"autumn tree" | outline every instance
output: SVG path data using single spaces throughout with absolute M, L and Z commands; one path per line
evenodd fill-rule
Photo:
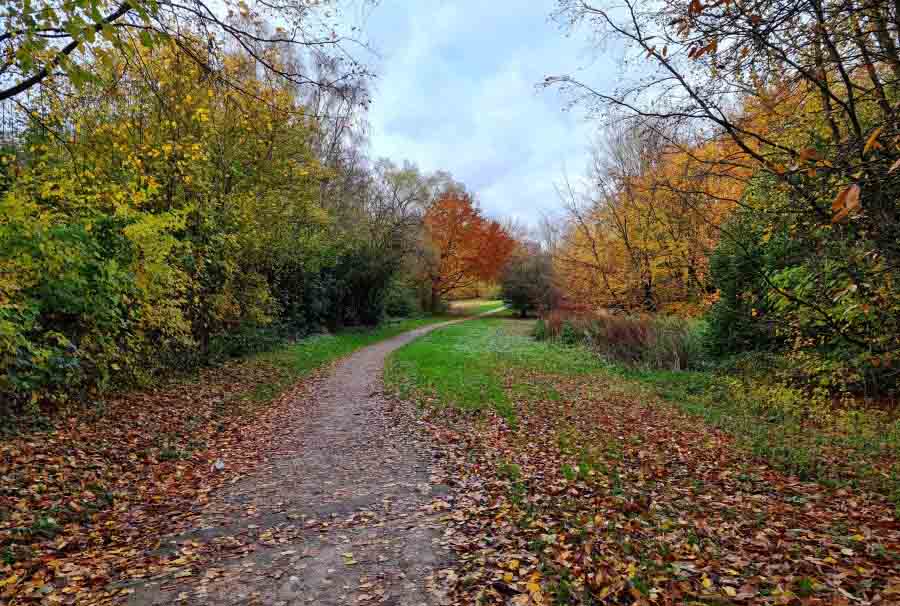
M 387 162 L 369 163 L 359 151 L 359 139 L 338 134 L 310 111 L 308 91 L 269 71 L 258 69 L 251 53 L 211 51 L 203 39 L 195 37 L 143 46 L 135 38 L 130 57 L 112 56 L 92 67 L 96 77 L 79 88 L 45 89 L 35 113 L 22 111 L 19 117 L 28 127 L 0 153 L 3 179 L 0 195 L 0 411 L 18 412 L 145 381 L 157 374 L 226 358 L 325 328 L 378 323 L 384 316 L 388 291 L 403 271 L 405 258 L 417 250 L 425 211 L 433 202 L 444 178 Z M 208 73 L 185 53 L 185 45 L 193 52 L 214 53 L 218 72 Z M 292 55 L 270 52 L 269 61 L 290 63 Z
M 710 174 L 702 164 L 647 129 L 623 129 L 611 127 L 597 143 L 587 191 L 577 191 L 570 185 L 562 190 L 567 224 L 560 244 L 554 247 L 554 257 L 570 299 L 590 304 L 595 308 L 696 313 L 702 309 L 707 292 L 707 258 L 718 238 L 717 228 L 741 190 L 731 191 L 729 182 L 719 174 Z M 694 156 L 709 153 L 701 148 L 689 148 Z
M 446 295 L 480 281 L 496 281 L 516 243 L 499 222 L 485 218 L 468 193 L 456 188 L 445 190 L 427 211 L 424 221 L 427 243 L 431 258 L 426 271 L 431 293 L 431 306 L 436 306 Z
M 220 72 L 220 66 L 215 60 L 219 53 L 238 50 L 253 57 L 256 66 L 293 84 L 338 90 L 365 73 L 365 68 L 353 58 L 347 46 L 358 43 L 341 33 L 341 1 L 302 0 L 278 4 L 227 0 L 223 2 L 154 0 L 87 0 L 79 2 L 41 0 L 36 2 L 14 3 L 0 15 L 0 101 L 21 95 L 62 76 L 77 87 L 96 79 L 99 62 L 133 55 L 136 43 L 147 48 L 164 41 L 173 41 L 198 68 L 208 73 Z M 286 48 L 294 52 L 297 60 L 289 62 L 277 60 L 275 50 L 282 54 Z M 195 36 L 205 40 L 206 48 L 198 48 L 190 42 Z M 236 90 L 243 90 L 239 79 L 225 79 Z M 335 69 L 323 71 L 315 69 L 315 65 L 331 65 Z
M 897 112 L 900 95 L 900 16 L 894 3 L 809 1 L 725 2 L 627 0 L 615 4 L 562 0 L 557 16 L 574 26 L 587 25 L 599 36 L 627 43 L 626 58 L 640 76 L 611 91 L 582 78 L 553 77 L 546 80 L 594 109 L 610 113 L 635 129 L 660 126 L 681 152 L 714 171 L 739 170 L 745 182 L 737 206 L 760 228 L 733 234 L 724 223 L 719 232 L 754 262 L 743 264 L 757 273 L 744 299 L 765 298 L 769 322 L 781 340 L 791 344 L 797 366 L 827 368 L 826 374 L 852 376 L 851 382 L 864 383 L 863 375 L 896 382 L 895 374 L 885 370 L 900 353 L 900 274 L 900 183 Z M 713 198 L 701 189 L 691 205 L 700 208 Z M 696 188 L 682 182 L 672 192 L 685 198 Z M 741 240 L 745 233 L 761 234 L 756 242 Z M 755 250 L 758 243 L 774 243 L 770 251 Z M 716 148 L 717 154 L 698 154 L 696 150 Z

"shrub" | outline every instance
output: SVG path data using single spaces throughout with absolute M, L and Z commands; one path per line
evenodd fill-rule
M 389 286 L 385 294 L 385 313 L 390 317 L 411 317 L 421 314 L 422 310 L 416 289 L 412 286 L 399 280 L 395 280 Z
M 533 311 L 545 311 L 554 307 L 559 299 L 558 291 L 554 284 L 552 259 L 548 255 L 539 253 L 534 255 L 518 255 L 510 259 L 501 276 L 500 296 L 509 307 L 519 312 L 522 317 Z
M 547 337 L 547 328 L 545 323 L 543 319 L 538 319 L 533 330 L 533 335 L 535 339 L 540 340 L 545 340 Z
M 218 363 L 228 359 L 269 350 L 285 339 L 286 334 L 282 326 L 278 324 L 264 326 L 245 324 L 234 331 L 221 333 L 211 338 L 208 353 L 209 361 Z
M 771 305 L 767 300 L 768 288 L 760 273 L 784 255 L 778 239 L 763 243 L 762 227 L 756 223 L 749 212 L 739 212 L 725 225 L 730 237 L 721 240 L 709 258 L 712 285 L 717 291 L 719 297 L 707 313 L 709 328 L 707 335 L 708 347 L 715 355 L 728 355 L 749 350 L 771 349 L 777 343 L 772 326 Z
M 574 313 L 556 311 L 547 315 L 542 324 L 540 336 L 536 333 L 537 338 L 553 339 L 565 344 L 582 343 L 606 358 L 615 361 L 658 369 L 685 370 L 702 366 L 705 360 L 703 342 L 704 324 L 695 320 L 687 320 L 671 316 L 629 315 Z
M 582 338 L 580 332 L 575 325 L 569 322 L 563 322 L 558 338 L 563 344 L 570 345 L 576 345 Z

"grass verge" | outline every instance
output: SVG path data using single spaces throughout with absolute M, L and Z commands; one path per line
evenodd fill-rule
M 735 431 L 749 431 L 751 423 L 777 425 L 778 418 L 767 419 L 716 401 L 720 379 L 700 373 L 645 372 L 607 365 L 583 348 L 536 342 L 529 338 L 531 323 L 487 317 L 440 330 L 397 351 L 389 361 L 388 384 L 423 403 L 423 426 L 433 431 L 447 482 L 453 486 L 452 515 L 446 516 L 448 542 L 458 553 L 452 603 L 498 606 L 513 604 L 649 604 L 667 600 L 681 604 L 805 604 L 891 603 L 900 593 L 900 529 L 891 519 L 894 507 L 873 491 L 804 482 L 747 453 Z M 478 409 L 479 415 L 458 413 Z
M 614 396 L 620 395 L 671 406 L 731 435 L 737 446 L 774 467 L 806 481 L 816 481 L 831 487 L 865 488 L 886 496 L 900 508 L 900 421 L 879 410 L 838 410 L 815 402 L 798 390 L 707 371 L 674 371 L 646 369 L 603 361 L 580 346 L 565 346 L 555 342 L 534 340 L 530 334 L 535 323 L 491 316 L 433 333 L 395 352 L 386 364 L 385 383 L 403 397 L 411 397 L 441 406 L 454 406 L 471 412 L 491 408 L 510 421 L 516 417 L 516 401 L 559 398 L 555 381 L 561 377 L 592 374 L 591 383 Z
M 732 435 L 739 446 L 781 470 L 795 475 L 802 480 L 814 480 L 829 486 L 845 486 L 869 489 L 887 496 L 900 509 L 900 420 L 881 410 L 839 409 L 828 403 L 818 403 L 800 391 L 785 386 L 710 372 L 673 372 L 630 368 L 611 364 L 607 372 L 620 380 L 621 389 L 646 397 L 655 396 L 673 404 L 682 411 Z

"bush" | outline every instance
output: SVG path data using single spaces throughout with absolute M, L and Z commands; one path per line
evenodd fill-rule
M 547 337 L 547 329 L 545 321 L 541 317 L 536 323 L 533 330 L 533 337 L 538 340 L 545 340 Z
M 783 354 L 790 362 L 780 375 L 785 382 L 808 389 L 825 389 L 838 398 L 844 395 L 888 401 L 896 399 L 900 374 L 896 373 L 898 303 L 897 284 L 888 277 L 887 265 L 877 281 L 864 277 L 885 260 L 874 261 L 870 239 L 855 236 L 856 226 L 824 229 L 812 226 L 800 231 L 792 212 L 783 212 L 794 204 L 769 178 L 756 177 L 747 188 L 745 205 L 724 224 L 723 237 L 710 257 L 710 278 L 719 298 L 706 315 L 708 322 L 707 347 L 714 356 L 730 356 L 751 350 Z
M 566 345 L 574 345 L 580 342 L 584 335 L 582 335 L 575 325 L 569 322 L 563 322 L 558 338 L 560 342 Z
M 267 326 L 249 325 L 244 325 L 232 332 L 224 332 L 211 338 L 209 348 L 208 357 L 210 362 L 218 363 L 228 359 L 269 350 L 273 348 L 284 340 L 287 333 L 281 325 L 277 324 Z
M 557 303 L 559 298 L 557 289 L 554 283 L 552 261 L 548 255 L 539 253 L 535 255 L 518 255 L 509 261 L 501 277 L 500 298 L 511 308 L 519 312 L 522 317 L 533 311 L 543 312 L 553 308 Z
M 737 213 L 725 226 L 730 236 L 722 239 L 710 257 L 710 269 L 712 284 L 718 292 L 718 299 L 706 314 L 710 329 L 706 333 L 709 350 L 716 355 L 728 355 L 750 350 L 770 349 L 776 345 L 771 306 L 767 299 L 768 289 L 761 274 L 769 266 L 775 263 L 775 259 L 784 255 L 779 237 L 763 245 L 762 227 L 758 225 L 750 213 L 743 211 Z
M 575 313 L 556 311 L 547 315 L 536 337 L 556 340 L 564 344 L 582 343 L 609 360 L 657 369 L 684 370 L 705 366 L 704 337 L 705 324 L 694 320 L 687 320 L 671 316 L 627 315 Z
M 396 318 L 407 317 L 413 317 L 421 314 L 422 310 L 416 289 L 408 284 L 399 280 L 395 280 L 388 287 L 385 294 L 384 308 L 387 316 Z

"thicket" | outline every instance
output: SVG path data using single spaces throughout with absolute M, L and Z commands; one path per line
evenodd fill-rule
M 578 313 L 557 310 L 549 313 L 540 319 L 535 328 L 535 338 L 553 340 L 565 345 L 583 344 L 609 361 L 646 368 L 676 371 L 703 369 L 709 366 L 703 341 L 703 324 L 694 320 L 687 320 L 674 316 L 652 315 L 632 315 L 582 312 Z
M 718 3 L 627 0 L 615 8 L 606 3 L 560 2 L 559 18 L 625 43 L 625 60 L 639 64 L 641 77 L 613 91 L 567 76 L 547 78 L 580 102 L 613 118 L 596 152 L 588 192 L 571 192 L 565 224 L 554 235 L 554 258 L 568 297 L 593 307 L 631 313 L 666 313 L 687 316 L 707 315 L 707 348 L 720 359 L 752 351 L 782 355 L 777 377 L 808 394 L 824 394 L 848 401 L 895 402 L 900 374 L 900 142 L 896 116 L 900 102 L 900 15 L 891 3 L 817 2 Z
M 411 286 L 402 280 L 403 259 L 418 236 L 424 207 L 436 183 L 409 166 L 401 168 L 384 162 L 368 167 L 342 125 L 353 120 L 355 108 L 340 116 L 328 115 L 351 91 L 314 92 L 260 66 L 257 58 L 243 51 L 222 51 L 198 38 L 147 40 L 134 36 L 120 53 L 104 54 L 89 64 L 91 78 L 75 87 L 65 79 L 48 83 L 19 104 L 20 127 L 0 155 L 0 400 L 4 414 L 90 398 L 110 389 L 145 382 L 162 373 L 189 368 L 267 347 L 278 341 L 340 326 L 377 324 L 386 314 L 413 314 L 419 309 Z M 264 51 L 268 64 L 291 70 L 291 54 L 277 48 Z

